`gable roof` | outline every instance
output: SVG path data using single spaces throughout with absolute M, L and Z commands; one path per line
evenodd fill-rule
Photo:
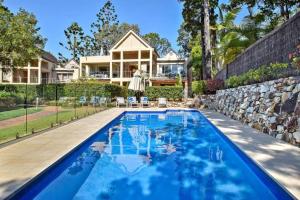
M 79 65 L 75 59 L 73 58 L 69 60 L 64 66 L 65 66 L 72 62 L 72 61 L 76 63 L 75 64 L 79 66 Z
M 42 55 L 41 56 L 42 58 L 51 62 L 57 64 L 58 62 L 57 58 L 49 52 L 42 50 Z
M 111 50 L 116 48 L 117 47 L 123 42 L 131 35 L 135 36 L 135 38 L 137 38 L 141 43 L 149 48 L 153 48 L 146 40 L 134 32 L 133 30 L 129 30 L 125 35 L 112 46 Z

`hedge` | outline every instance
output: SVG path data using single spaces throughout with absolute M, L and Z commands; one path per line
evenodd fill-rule
M 85 96 L 89 97 L 94 96 L 106 96 L 112 98 L 116 96 L 124 96 L 124 92 L 122 87 L 117 85 L 112 84 L 96 83 L 70 83 L 66 84 L 53 84 L 31 85 L 27 85 L 27 97 L 29 102 L 34 100 L 37 97 L 41 97 L 47 100 L 55 100 L 56 96 L 56 87 L 57 91 L 58 98 L 67 96 L 68 97 L 74 97 Z M 26 85 L 16 85 L 11 84 L 7 85 L 0 85 L 0 91 L 1 91 L 13 94 L 19 97 L 24 99 L 26 92 Z
M 181 100 L 183 97 L 183 89 L 182 87 L 174 86 L 154 86 L 150 87 L 147 87 L 144 95 L 148 97 L 151 100 L 155 100 L 160 97 L 164 97 L 170 100 Z

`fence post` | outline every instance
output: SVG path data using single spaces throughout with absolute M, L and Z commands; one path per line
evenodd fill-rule
M 77 97 L 76 90 L 76 82 L 74 85 L 75 89 L 74 90 L 74 97 L 75 95 L 74 100 L 74 111 L 75 113 L 74 112 L 75 116 L 75 120 L 77 115 L 76 110 L 76 95 Z
M 27 97 L 28 93 L 27 83 L 26 81 L 25 88 L 25 99 L 24 103 L 25 111 L 25 134 L 27 134 L 28 128 L 28 115 L 27 117 L 28 113 L 28 109 L 27 111 L 28 107 L 28 95 Z
M 58 124 L 58 86 L 56 82 L 55 84 L 55 88 L 56 98 L 55 96 L 56 104 L 56 124 Z

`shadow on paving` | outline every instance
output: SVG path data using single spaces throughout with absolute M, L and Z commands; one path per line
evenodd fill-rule
M 261 133 L 254 129 L 219 113 L 207 110 L 201 110 L 201 112 L 228 137 L 236 144 L 254 160 L 270 173 L 274 176 L 276 174 L 279 176 L 275 178 L 284 185 L 296 192 L 297 192 L 299 198 L 300 192 L 300 148 L 298 148 L 273 137 L 267 134 Z

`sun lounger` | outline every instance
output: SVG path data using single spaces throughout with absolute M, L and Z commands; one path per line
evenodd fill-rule
M 128 107 L 137 107 L 138 105 L 138 101 L 137 103 L 136 97 L 128 97 Z
M 116 97 L 116 107 L 125 106 L 126 106 L 126 104 L 124 98 L 125 97 Z
M 141 97 L 141 107 L 146 107 L 144 106 L 149 107 L 149 102 L 148 97 Z
M 158 107 L 167 107 L 167 99 L 165 98 L 158 98 Z

